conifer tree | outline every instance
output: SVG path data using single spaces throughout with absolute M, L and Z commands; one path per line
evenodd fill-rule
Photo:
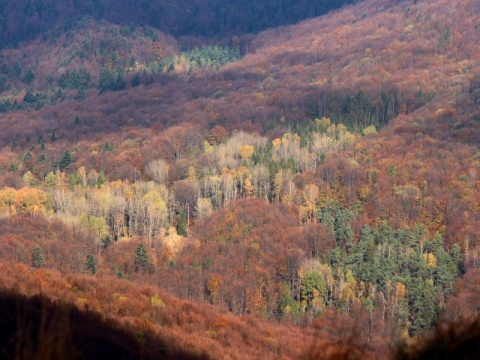
M 89 254 L 87 257 L 87 262 L 85 268 L 86 271 L 92 275 L 94 275 L 96 272 L 96 262 L 93 256 L 94 255 Z
M 42 254 L 40 246 L 38 245 L 39 244 L 35 245 L 32 251 L 32 266 L 36 268 L 40 268 L 44 266 L 45 264 L 45 259 L 43 254 Z
M 177 234 L 185 237 L 187 236 L 186 221 L 186 217 L 185 212 L 182 211 L 179 215 L 179 220 L 177 226 Z
M 142 243 L 137 247 L 136 251 L 135 266 L 135 270 L 136 272 L 146 270 L 148 267 L 148 258 L 147 251 L 144 245 Z

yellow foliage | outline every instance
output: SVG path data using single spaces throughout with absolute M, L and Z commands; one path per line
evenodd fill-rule
M 279 150 L 278 149 L 282 143 L 282 140 L 278 138 L 276 138 L 276 139 L 272 141 L 273 147 L 275 150 Z
M 165 305 L 165 303 L 157 296 L 159 295 L 154 295 L 150 300 L 151 306 L 156 307 L 164 307 Z
M 9 187 L 5 187 L 4 189 L 0 190 L 0 209 L 12 206 L 14 204 L 14 200 L 17 194 L 17 190 L 14 189 Z
M 254 151 L 254 147 L 250 145 L 243 145 L 242 147 L 241 145 L 238 151 L 239 154 L 242 159 L 251 159 L 251 158 L 253 155 Z
M 374 125 L 372 125 L 367 127 L 362 131 L 365 136 L 369 134 L 376 134 L 377 132 L 377 131 Z
M 299 135 L 295 134 L 294 134 L 292 138 L 292 140 L 296 145 L 300 145 L 301 139 L 301 137 Z
M 39 212 L 43 212 L 46 210 L 45 205 L 47 201 L 46 194 L 42 190 L 31 188 L 25 187 L 17 191 L 14 201 L 14 204 L 17 210 L 27 212 L 32 212 L 36 213 Z
M 428 266 L 430 266 L 436 268 L 437 266 L 437 262 L 436 258 L 433 253 L 424 253 L 423 255 L 422 253 L 422 258 Z
M 327 130 L 331 123 L 330 119 L 325 117 L 322 117 L 322 119 L 315 119 L 315 122 L 320 132 L 324 132 Z

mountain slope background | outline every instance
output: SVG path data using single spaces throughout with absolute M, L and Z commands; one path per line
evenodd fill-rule
M 438 321 L 457 321 L 476 313 L 478 295 L 473 284 L 478 270 L 480 174 L 480 119 L 479 4 L 474 1 L 430 1 L 394 2 L 364 1 L 292 26 L 269 29 L 263 32 L 186 50 L 184 44 L 201 44 L 200 39 L 177 39 L 145 24 L 117 25 L 87 16 L 65 26 L 47 30 L 41 37 L 1 52 L 3 88 L 0 97 L 1 152 L 0 193 L 4 249 L 1 259 L 52 269 L 65 276 L 117 277 L 134 287 L 152 283 L 180 297 L 239 315 L 285 323 L 296 333 L 331 327 L 344 340 L 342 321 L 361 330 L 356 350 L 369 352 L 371 343 L 413 339 L 426 335 Z M 259 348 L 293 358 L 306 346 L 297 339 L 290 352 L 267 339 Z M 86 303 L 95 303 L 101 313 L 105 307 L 87 297 Z
M 0 18 L 3 35 L 0 46 L 14 45 L 22 41 L 31 39 L 41 33 L 72 19 L 87 16 L 97 19 L 104 19 L 116 24 L 130 24 L 149 25 L 176 37 L 211 37 L 219 39 L 225 36 L 231 37 L 259 31 L 271 27 L 295 23 L 304 19 L 321 15 L 344 4 L 352 3 L 352 0 L 292 1 L 267 1 L 259 2 L 245 0 L 226 3 L 219 1 L 184 0 L 173 3 L 162 1 L 103 1 L 77 1 L 31 0 L 17 1 L 3 0 L 0 4 Z

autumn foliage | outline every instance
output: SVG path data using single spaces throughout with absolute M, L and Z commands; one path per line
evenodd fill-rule
M 455 324 L 478 314 L 480 195 L 480 58 L 478 52 L 478 5 L 474 0 L 397 2 L 379 0 L 362 2 L 293 26 L 270 29 L 256 35 L 241 35 L 227 47 L 201 47 L 182 51 L 178 41 L 148 26 L 120 25 L 84 18 L 64 31 L 59 28 L 18 47 L 4 49 L 0 58 L 0 211 L 0 284 L 8 307 L 15 298 L 26 307 L 45 301 L 45 311 L 65 313 L 117 330 L 131 353 L 156 356 L 142 345 L 151 340 L 168 349 L 167 355 L 214 358 L 393 357 L 385 343 L 405 342 L 404 357 L 413 359 L 437 323 Z M 467 336 L 456 324 L 431 341 Z M 228 56 L 202 66 L 206 53 Z M 43 351 L 33 341 L 29 351 Z M 79 344 L 66 342 L 68 350 Z

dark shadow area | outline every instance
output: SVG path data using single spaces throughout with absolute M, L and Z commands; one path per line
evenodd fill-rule
M 206 355 L 195 355 L 186 350 L 175 349 L 174 345 L 168 343 L 148 330 L 124 326 L 112 320 L 104 319 L 96 312 L 79 310 L 75 306 L 58 301 L 53 301 L 41 295 L 27 297 L 10 291 L 0 290 L 0 358 L 7 359 L 188 359 L 206 359 Z

